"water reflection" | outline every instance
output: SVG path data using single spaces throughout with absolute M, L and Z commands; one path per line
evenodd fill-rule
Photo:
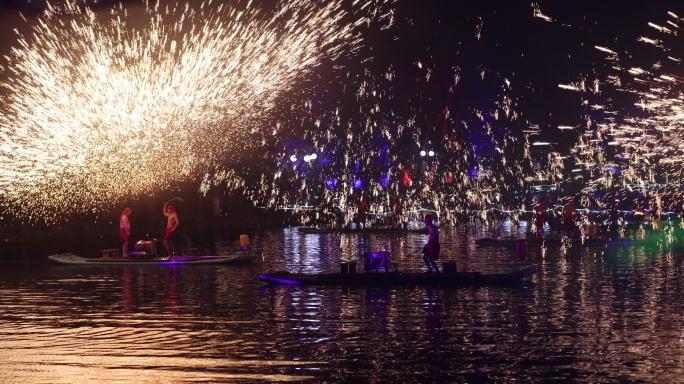
M 268 287 L 258 282 L 258 273 L 276 270 L 311 273 L 337 271 L 341 261 L 362 261 L 364 251 L 388 250 L 401 271 L 420 271 L 424 267 L 418 251 L 427 238 L 416 234 L 392 235 L 301 235 L 294 229 L 250 234 L 252 249 L 263 260 L 245 267 L 218 266 L 76 267 L 52 265 L 46 262 L 5 263 L 0 271 L 0 374 L 10 382 L 178 382 L 279 382 L 312 380 L 316 382 L 498 382 L 515 381 L 536 382 L 563 381 L 586 382 L 677 382 L 684 372 L 679 362 L 684 356 L 680 348 L 684 310 L 681 242 L 664 246 L 657 242 L 631 246 L 549 248 L 543 256 L 536 246 L 522 259 L 510 247 L 479 247 L 472 244 L 473 237 L 502 237 L 502 227 L 460 227 L 442 231 L 443 261 L 456 261 L 460 271 L 505 272 L 532 265 L 538 268 L 532 284 L 519 287 L 402 288 Z M 213 247 L 219 252 L 232 252 L 239 244 L 239 236 L 221 234 L 192 240 L 200 247 Z

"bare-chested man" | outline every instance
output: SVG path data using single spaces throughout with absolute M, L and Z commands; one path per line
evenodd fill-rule
M 577 215 L 577 210 L 574 206 L 574 198 L 571 198 L 566 204 L 563 209 L 562 214 L 563 212 L 563 220 L 565 232 L 566 236 L 573 238 L 577 227 L 576 225 Z
M 167 218 L 167 223 L 164 241 L 164 245 L 166 249 L 168 257 L 177 256 L 177 252 L 175 247 L 173 243 L 173 238 L 175 230 L 179 224 L 179 220 L 176 212 L 173 206 L 169 204 L 170 200 L 164 203 L 163 213 Z
M 131 209 L 127 207 L 123 211 L 119 218 L 120 229 L 119 233 L 120 235 L 120 239 L 122 243 L 122 257 L 127 259 L 128 255 L 128 245 L 130 238 L 130 226 L 129 217 L 128 217 L 131 213 Z

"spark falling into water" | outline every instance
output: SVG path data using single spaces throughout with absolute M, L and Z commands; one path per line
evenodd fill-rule
M 264 116 L 274 109 L 279 98 L 289 91 L 322 60 L 353 52 L 361 42 L 356 30 L 365 20 L 350 15 L 340 1 L 317 2 L 295 0 L 280 3 L 277 9 L 265 11 L 251 4 L 217 5 L 207 1 L 196 7 L 179 3 L 165 7 L 157 3 L 144 3 L 147 22 L 137 29 L 128 11 L 121 4 L 102 16 L 78 1 L 70 1 L 60 7 L 49 7 L 33 27 L 31 36 L 19 35 L 4 71 L 0 132 L 0 200 L 7 213 L 31 219 L 56 220 L 64 214 L 94 210 L 120 203 L 134 197 L 175 188 L 181 183 L 194 180 L 226 159 L 254 148 L 259 144 L 258 127 Z

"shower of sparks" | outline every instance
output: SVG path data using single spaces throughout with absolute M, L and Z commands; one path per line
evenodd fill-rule
M 535 87 L 510 80 L 513 74 L 495 73 L 483 66 L 474 75 L 457 63 L 443 63 L 454 69 L 451 83 L 434 84 L 435 72 L 422 58 L 408 58 L 417 70 L 412 75 L 419 87 L 431 85 L 459 95 L 463 79 L 482 81 L 482 88 L 498 89 L 485 105 L 463 107 L 457 116 L 448 108 L 436 117 L 425 115 L 420 105 L 410 104 L 421 98 L 399 100 L 394 91 L 399 78 L 393 65 L 383 73 L 362 69 L 355 81 L 348 81 L 344 87 L 354 100 L 341 99 L 336 107 L 326 109 L 310 99 L 302 103 L 304 115 L 282 124 L 305 127 L 296 144 L 272 155 L 273 172 L 261 174 L 261 183 L 248 190 L 252 199 L 268 207 L 284 207 L 300 212 L 303 224 L 347 223 L 353 220 L 356 199 L 362 192 L 370 202 L 371 210 L 379 219 L 390 214 L 393 199 L 400 196 L 406 212 L 419 213 L 413 217 L 419 221 L 421 209 L 437 210 L 441 221 L 472 220 L 475 214 L 488 221 L 495 210 L 515 216 L 530 206 L 533 186 L 547 186 L 559 190 L 567 188 L 571 196 L 581 191 L 576 202 L 587 208 L 607 208 L 605 192 L 610 190 L 617 199 L 628 203 L 635 190 L 648 183 L 681 183 L 681 165 L 684 155 L 680 131 L 684 113 L 680 72 L 666 69 L 682 62 L 672 51 L 664 48 L 668 41 L 675 38 L 681 20 L 670 12 L 666 23 L 650 23 L 651 30 L 663 36 L 637 38 L 634 44 L 644 44 L 660 52 L 649 66 L 625 65 L 622 50 L 605 45 L 587 44 L 607 61 L 608 73 L 585 75 L 577 82 L 558 84 L 560 90 L 581 93 L 585 121 L 554 125 L 557 132 L 576 133 L 577 142 L 570 150 L 556 151 L 559 143 L 550 141 L 538 124 L 525 118 L 528 112 L 520 108 L 524 97 L 514 90 Z M 667 209 L 680 200 L 682 193 L 660 190 L 652 200 L 658 207 L 635 206 L 631 208 Z M 632 105 L 617 105 L 616 92 L 636 96 Z M 442 150 L 436 157 L 419 157 L 418 152 L 431 145 Z M 533 17 L 555 24 L 555 18 L 546 15 L 533 3 Z M 318 161 L 302 161 L 296 152 L 318 153 Z M 479 20 L 474 27 L 476 43 L 488 25 Z M 491 148 L 484 157 L 475 148 Z M 213 181 L 206 179 L 206 187 Z
M 251 199 L 267 207 L 291 210 L 299 215 L 302 224 L 331 224 L 350 223 L 354 218 L 357 196 L 363 192 L 377 221 L 390 218 L 394 199 L 399 197 L 407 217 L 416 222 L 426 210 L 438 211 L 442 222 L 454 222 L 476 210 L 486 221 L 488 212 L 482 209 L 502 204 L 502 195 L 523 188 L 526 180 L 539 180 L 541 172 L 530 170 L 531 145 L 547 145 L 542 142 L 531 144 L 513 132 L 499 137 L 491 133 L 492 124 L 509 124 L 519 118 L 519 113 L 511 108 L 517 103 L 507 92 L 513 82 L 505 76 L 488 76 L 493 87 L 501 90 L 486 109 L 474 109 L 469 113 L 480 122 L 469 127 L 467 122 L 455 119 L 446 108 L 440 115 L 440 123 L 449 129 L 432 132 L 424 126 L 425 117 L 415 105 L 403 110 L 396 105 L 411 104 L 411 100 L 398 100 L 394 97 L 397 75 L 390 67 L 384 74 L 367 72 L 356 82 L 345 86 L 357 88 L 340 101 L 336 109 L 326 109 L 306 100 L 300 117 L 290 116 L 292 125 L 307 127 L 292 145 L 285 144 L 284 152 L 273 153 L 271 172 L 263 174 L 261 182 L 251 187 L 236 182 L 239 178 L 232 176 L 204 180 L 204 191 L 212 185 L 226 182 L 231 189 L 246 188 Z M 480 135 L 497 153 L 479 161 L 471 148 L 469 135 Z M 417 64 L 420 85 L 435 81 L 429 76 L 431 69 Z M 434 157 L 420 157 L 419 152 L 427 145 L 442 149 Z M 539 126 L 530 126 L 526 136 L 540 133 Z M 316 152 L 317 159 L 306 161 L 301 155 Z M 521 146 L 527 148 L 510 154 L 510 148 Z M 500 172 L 493 172 L 499 162 L 504 163 Z M 458 90 L 457 84 L 445 84 L 445 88 L 454 87 Z M 356 184 L 360 179 L 362 186 Z
M 257 132 L 265 115 L 275 108 L 278 100 L 325 58 L 333 59 L 354 51 L 361 43 L 358 30 L 365 20 L 348 13 L 341 0 L 321 2 L 298 0 L 283 2 L 274 10 L 264 11 L 251 4 L 219 5 L 206 1 L 196 8 L 184 3 L 166 7 L 150 3 L 144 3 L 146 23 L 137 29 L 128 12 L 121 4 L 102 16 L 75 0 L 60 7 L 50 7 L 38 19 L 29 37 L 18 34 L 16 45 L 6 58 L 9 63 L 3 72 L 0 120 L 0 201 L 6 212 L 20 217 L 56 220 L 65 214 L 110 208 L 137 196 L 154 194 L 177 187 L 181 183 L 196 180 L 228 159 L 254 148 L 260 144 Z M 226 172 L 218 172 L 215 179 L 228 177 Z M 353 6 L 364 8 L 360 1 Z
M 641 36 L 635 39 L 634 52 L 619 53 L 611 48 L 595 46 L 597 50 L 611 54 L 605 59 L 610 63 L 611 73 L 595 72 L 596 82 L 602 84 L 601 90 L 588 88 L 560 85 L 561 88 L 582 93 L 583 97 L 601 103 L 588 108 L 598 112 L 586 111 L 586 132 L 572 150 L 576 165 L 583 165 L 581 171 L 575 168 L 572 172 L 583 172 L 589 190 L 614 190 L 623 195 L 627 192 L 641 191 L 642 197 L 629 202 L 634 209 L 649 209 L 659 214 L 669 210 L 681 211 L 682 166 L 684 162 L 683 132 L 684 128 L 684 80 L 680 57 L 674 57 L 675 51 L 667 48 L 667 43 L 676 44 L 676 31 L 680 31 L 682 19 L 670 11 L 665 22 L 668 26 L 652 22 L 647 23 L 658 36 Z M 639 66 L 632 66 L 631 62 L 640 62 Z M 623 100 L 632 100 L 630 105 Z
M 671 11 L 666 21 L 648 23 L 650 36 L 639 36 L 633 43 L 641 48 L 631 53 L 605 42 L 582 41 L 588 55 L 598 55 L 603 64 L 593 72 L 583 67 L 576 81 L 564 77 L 557 92 L 580 94 L 583 120 L 542 122 L 526 108 L 525 98 L 540 91 L 534 81 L 526 85 L 514 70 L 488 68 L 488 63 L 471 64 L 471 54 L 488 48 L 489 19 L 475 18 L 470 28 L 453 37 L 451 61 L 437 62 L 430 54 L 407 57 L 382 68 L 371 57 L 357 61 L 330 77 L 312 73 L 320 61 L 363 49 L 359 29 L 370 21 L 347 11 L 342 1 L 320 2 L 293 0 L 267 12 L 247 4 L 234 8 L 204 2 L 200 7 L 145 5 L 147 22 L 139 28 L 121 5 L 104 16 L 70 3 L 59 9 L 50 8 L 35 27 L 30 40 L 20 36 L 8 60 L 0 120 L 0 152 L 3 170 L 0 180 L 0 201 L 6 210 L 16 215 L 51 219 L 64 212 L 84 212 L 177 187 L 181 182 L 200 183 L 201 194 L 217 187 L 242 192 L 258 206 L 295 211 L 303 224 L 351 223 L 358 195 L 363 193 L 375 218 L 390 216 L 394 197 L 400 198 L 405 212 L 418 220 L 425 209 L 439 212 L 439 221 L 490 220 L 504 213 L 515 219 L 534 204 L 535 195 L 552 189 L 582 192 L 576 202 L 585 208 L 607 208 L 606 193 L 644 209 L 633 197 L 649 185 L 677 187 L 656 189 L 652 201 L 660 211 L 681 203 L 681 166 L 684 156 L 681 134 L 684 117 L 681 60 L 670 46 L 678 37 L 681 19 Z M 532 17 L 543 20 L 543 28 L 572 28 L 533 5 Z M 379 30 L 389 35 L 403 20 L 400 13 L 389 10 Z M 308 75 L 329 82 L 293 95 L 299 81 Z M 558 134 L 578 140 L 571 148 L 555 140 Z M 449 95 L 443 107 L 430 98 L 429 93 Z M 251 167 L 234 168 L 235 158 L 247 158 Z M 356 1 L 353 8 L 367 10 L 372 2 Z M 434 149 L 434 156 L 419 155 Z

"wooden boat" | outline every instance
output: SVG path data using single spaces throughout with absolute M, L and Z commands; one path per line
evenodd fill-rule
M 343 234 L 398 234 L 411 233 L 428 234 L 428 228 L 418 229 L 408 229 L 384 227 L 376 228 L 366 228 L 362 229 L 358 228 L 350 229 L 352 228 L 330 228 L 308 227 L 298 227 L 298 232 L 305 234 L 324 234 L 328 233 Z
M 467 286 L 490 285 L 506 285 L 519 283 L 536 272 L 534 266 L 513 273 L 495 274 L 484 274 L 477 272 L 447 273 L 434 274 L 424 273 L 382 272 L 349 273 L 300 274 L 285 272 L 276 272 L 263 274 L 259 277 L 261 281 L 274 285 L 297 285 L 320 286 L 410 286 Z
M 619 245 L 631 245 L 642 244 L 645 240 L 634 240 L 621 238 L 611 239 L 587 238 L 583 241 L 580 239 L 566 239 L 566 240 L 557 238 L 541 239 L 517 239 L 502 239 L 482 238 L 474 241 L 475 244 L 481 246 L 516 246 L 519 241 L 527 241 L 528 245 L 537 245 L 560 246 L 565 244 L 569 244 L 575 246 L 596 246 Z
M 197 256 L 175 257 L 171 258 L 167 257 L 137 258 L 112 258 L 108 257 L 92 258 L 87 258 L 70 253 L 58 254 L 48 256 L 49 260 L 62 264 L 71 265 L 154 265 L 206 265 L 211 264 L 236 265 L 249 264 L 257 258 L 248 254 L 244 254 L 233 256 Z

